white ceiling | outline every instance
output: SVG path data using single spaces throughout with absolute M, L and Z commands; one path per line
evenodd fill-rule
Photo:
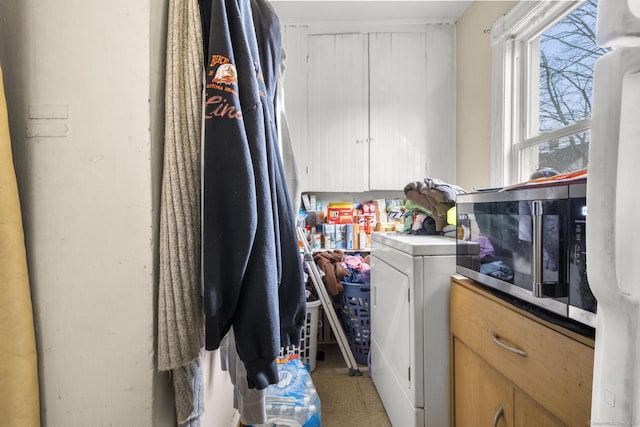
M 283 24 L 330 22 L 375 21 L 395 21 L 404 20 L 436 22 L 454 22 L 462 13 L 471 1 L 469 0 L 331 0 L 270 0 Z

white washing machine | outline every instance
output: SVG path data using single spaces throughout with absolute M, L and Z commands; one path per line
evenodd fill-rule
M 442 427 L 451 426 L 450 401 L 449 310 L 450 276 L 455 273 L 456 240 L 448 237 L 403 235 L 395 233 L 373 233 L 371 248 L 371 292 L 370 296 L 371 316 L 371 376 L 392 424 L 397 427 L 412 427 L 417 426 Z

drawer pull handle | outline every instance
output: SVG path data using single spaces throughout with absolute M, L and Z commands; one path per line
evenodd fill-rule
M 502 406 L 500 406 L 494 416 L 493 423 L 493 427 L 497 427 L 499 419 L 504 415 L 504 410 Z
M 512 347 L 502 342 L 499 337 L 495 332 L 492 332 L 491 335 L 492 340 L 499 346 L 511 352 L 523 357 L 527 357 L 528 355 L 525 351 Z

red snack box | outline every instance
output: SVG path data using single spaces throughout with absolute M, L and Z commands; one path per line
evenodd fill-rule
M 354 217 L 353 206 L 350 204 L 330 204 L 327 208 L 327 223 L 334 224 L 350 224 L 354 222 Z

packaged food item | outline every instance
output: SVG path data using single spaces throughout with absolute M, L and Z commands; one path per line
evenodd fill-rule
M 346 224 L 345 226 L 346 230 L 345 233 L 346 249 L 355 249 L 354 240 L 354 224 Z
M 386 232 L 396 231 L 395 230 L 395 223 L 389 222 L 384 222 L 379 224 L 379 231 Z
M 345 249 L 346 247 L 346 225 L 348 224 L 335 224 L 335 248 L 340 249 Z
M 333 224 L 346 224 L 353 223 L 354 219 L 354 214 L 353 203 L 330 203 L 327 208 L 327 222 Z
M 359 242 L 359 237 L 360 227 L 358 223 L 354 222 L 352 231 L 353 249 L 360 249 Z
M 310 247 L 312 250 L 315 249 L 321 249 L 322 247 L 322 227 L 318 228 L 319 227 L 315 226 L 311 228 L 310 241 Z
M 365 232 L 366 231 L 360 231 L 359 236 L 359 248 L 362 249 L 369 249 L 371 245 L 370 234 Z
M 336 224 L 323 224 L 324 244 L 324 249 L 336 249 Z
M 372 202 L 367 202 L 362 205 L 362 209 L 363 215 L 366 220 L 365 230 L 369 233 L 377 230 L 378 220 L 377 212 L 376 203 Z

